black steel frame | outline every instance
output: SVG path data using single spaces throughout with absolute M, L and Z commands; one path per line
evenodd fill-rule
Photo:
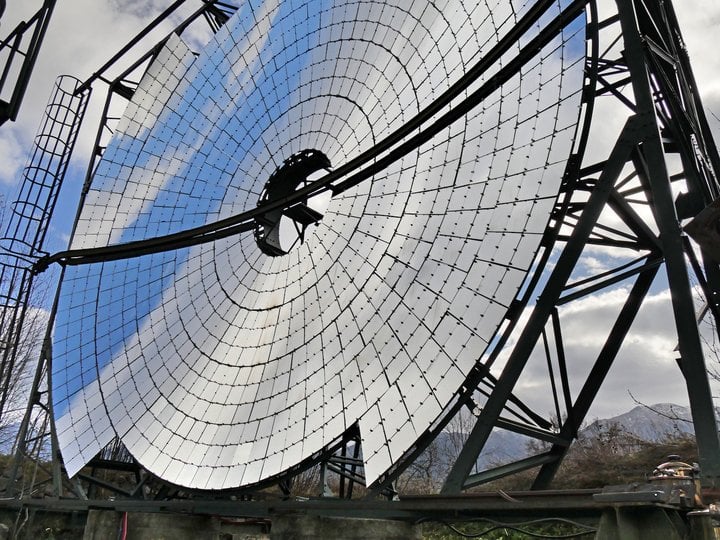
M 540 17 L 552 1 L 539 0 L 512 33 L 434 104 L 394 135 L 354 161 L 336 169 L 322 181 L 292 194 L 295 201 L 328 189 L 337 194 L 365 180 L 465 114 L 519 68 L 570 21 L 587 9 L 589 50 L 584 101 L 585 118 L 564 179 L 563 190 L 537 262 L 537 271 L 529 277 L 526 290 L 514 305 L 506 328 L 490 355 L 478 363 L 476 370 L 438 423 L 417 442 L 416 448 L 370 489 L 369 496 L 394 497 L 393 482 L 445 426 L 454 413 L 465 407 L 473 408 L 478 391 L 486 397 L 473 430 L 441 490 L 445 496 L 522 471 L 537 469 L 532 488 L 546 490 L 579 430 L 659 269 L 665 264 L 678 331 L 682 373 L 687 382 L 706 489 L 717 489 L 720 476 L 720 445 L 695 314 L 686 257 L 707 292 L 711 311 L 716 315 L 720 269 L 706 257 L 700 264 L 680 228 L 678 220 L 694 215 L 720 193 L 716 175 L 720 165 L 671 5 L 647 0 L 617 0 L 617 15 L 599 21 L 593 0 L 575 0 L 488 83 L 444 115 L 437 114 L 458 96 Z M 617 283 L 632 281 L 632 288 L 579 394 L 571 396 L 558 307 Z M 256 216 L 294 201 L 284 199 L 221 222 L 168 237 L 108 248 L 63 252 L 47 258 L 35 266 L 38 271 L 52 263 L 79 264 L 174 249 L 253 229 Z M 549 370 L 557 417 L 562 421 L 557 429 L 513 394 L 513 389 L 540 338 L 550 360 L 553 355 L 558 371 Z M 607 159 L 591 164 L 583 156 L 595 99 L 614 99 L 632 112 Z M 477 459 L 494 427 L 510 430 L 548 444 L 547 451 L 488 471 L 473 472 Z M 329 455 L 315 456 L 304 465 L 321 462 L 320 481 L 324 486 L 328 473 L 339 475 L 339 498 L 352 498 L 354 483 L 364 483 L 358 438 L 349 434 Z M 590 279 L 573 281 L 573 273 L 586 245 L 605 245 L 638 253 L 632 261 Z M 104 133 L 110 130 L 110 100 L 131 97 L 134 86 L 129 76 L 160 50 L 156 47 L 115 80 L 105 80 L 102 75 L 131 45 L 86 82 L 87 87 L 99 78 L 109 83 L 110 91 L 82 197 L 87 191 Z M 144 488 L 152 481 L 131 459 L 118 461 L 111 451 L 108 459 L 96 459 L 91 465 L 125 470 L 136 478 L 136 485 L 127 491 L 90 474 L 81 479 L 129 498 L 145 498 Z M 504 344 L 516 329 L 521 334 L 499 377 L 490 371 Z M 170 485 L 153 492 L 154 498 L 191 497 L 202 499 L 209 494 L 188 493 Z M 542 271 L 555 246 L 564 246 L 548 279 L 540 287 Z M 689 193 L 675 202 L 669 187 L 680 178 L 687 183 Z M 602 223 L 602 213 L 610 208 L 624 223 L 623 229 Z M 684 172 L 670 176 L 667 163 L 669 154 L 679 155 Z M 530 318 L 522 328 L 516 328 L 521 312 L 537 294 Z M 656 219 L 649 223 L 637 211 L 638 202 L 652 207 Z M 601 51 L 598 36 L 609 31 L 619 36 Z M 285 497 L 293 495 L 292 482 L 285 478 L 279 482 Z M 83 489 L 75 488 L 80 498 L 88 496 Z M 551 351 L 550 335 L 557 346 Z M 623 89 L 632 86 L 631 97 Z
M 0 417 L 6 412 L 6 400 L 16 379 L 16 363 L 23 338 L 23 326 L 28 312 L 35 275 L 34 267 L 38 259 L 45 254 L 43 247 L 48 227 L 79 131 L 91 91 L 76 92 L 81 81 L 64 75 L 56 82 L 28 163 L 24 170 L 19 195 L 12 205 L 9 219 L 3 236 L 0 240 L 0 298 L 2 310 L 0 317 L 0 334 L 5 345 L 0 355 Z M 24 455 L 29 447 L 35 452 L 42 451 L 40 441 L 49 435 L 50 422 L 47 413 L 51 407 L 44 359 L 49 355 L 49 339 L 46 338 L 30 392 L 27 411 L 19 427 L 17 452 Z M 8 474 L 13 484 L 18 472 L 16 459 Z M 37 406 L 43 411 L 42 420 L 32 416 L 32 410 Z
M 0 40 L 0 55 L 6 55 L 0 74 L 0 97 L 6 88 L 12 88 L 8 100 L 0 99 L 0 126 L 8 120 L 15 121 L 26 90 L 56 2 L 56 0 L 45 0 L 42 6 L 27 22 L 20 22 L 7 37 Z
M 701 464 L 704 489 L 715 494 L 720 482 L 720 444 L 685 256 L 696 257 L 680 228 L 680 219 L 691 216 L 718 196 L 717 170 L 719 162 L 671 4 L 641 0 L 617 0 L 618 14 L 608 20 L 591 22 L 598 31 L 617 26 L 625 44 L 619 57 L 612 48 L 589 62 L 596 62 L 597 96 L 609 96 L 630 108 L 632 114 L 607 161 L 583 166 L 569 185 L 578 194 L 585 192 L 590 195 L 576 200 L 558 218 L 571 227 L 573 233 L 557 235 L 564 248 L 509 358 L 441 492 L 450 494 L 525 470 L 537 469 L 533 489 L 547 489 L 581 426 L 662 263 L 665 264 L 679 340 L 680 366 L 687 385 Z M 558 430 L 534 435 L 537 439 L 551 444 L 545 452 L 494 469 L 472 473 L 475 463 L 494 426 L 531 436 L 538 426 L 506 421 L 503 415 L 507 413 L 512 391 L 539 339 L 544 336 L 548 325 L 558 346 L 555 352 L 560 367 L 561 395 L 553 382 L 554 403 L 565 402 L 565 416 Z M 569 390 L 557 308 L 562 304 L 631 278 L 633 286 L 587 378 L 573 402 Z M 587 243 L 633 250 L 641 255 L 634 261 L 586 281 L 571 282 L 572 273 Z M 703 267 L 692 265 L 700 281 L 706 285 L 710 303 L 717 297 L 717 266 L 707 257 Z M 611 208 L 623 221 L 628 230 L 613 229 L 599 222 L 603 209 Z M 679 154 L 684 169 L 681 175 L 673 178 L 668 174 L 668 155 Z M 688 184 L 688 194 L 674 202 L 670 183 L 682 179 Z M 650 224 L 633 209 L 639 201 L 650 206 L 655 216 Z M 638 180 L 641 187 L 626 188 L 629 180 Z M 619 90 L 631 85 L 633 98 Z M 558 419 L 563 418 L 556 404 Z

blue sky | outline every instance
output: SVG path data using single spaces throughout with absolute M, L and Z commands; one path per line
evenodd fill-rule
M 17 122 L 5 124 L 0 131 L 0 192 L 7 200 L 13 197 L 28 148 L 36 130 L 53 81 L 59 74 L 70 74 L 82 79 L 88 76 L 151 19 L 171 2 L 160 0 L 75 0 L 71 2 L 58 2 L 48 34 Z M 713 0 L 681 0 L 675 4 L 711 124 L 720 140 L 720 57 L 706 53 L 713 49 L 712 41 L 720 20 L 720 5 Z M 63 202 L 54 219 L 49 240 L 53 249 L 62 249 L 70 231 L 77 199 L 94 134 L 93 119 L 98 117 L 102 99 L 102 87 L 95 93 L 61 198 Z M 0 34 L 4 34 L 16 21 L 31 14 L 40 3 L 39 1 L 9 2 L 0 27 Z M 169 23 L 156 36 L 169 28 Z
M 171 1 L 109 0 L 74 0 L 70 2 L 59 2 L 18 122 L 0 127 L 0 192 L 7 201 L 13 198 L 26 154 L 35 132 L 53 80 L 57 75 L 67 73 L 83 78 L 89 75 L 153 17 L 168 5 Z M 637 330 L 632 336 L 623 354 L 625 369 L 613 374 L 601 396 L 600 404 L 593 411 L 599 417 L 625 410 L 632 405 L 630 393 L 643 402 L 666 400 L 684 403 L 684 388 L 676 383 L 679 376 L 674 365 L 672 346 L 672 329 L 667 323 L 668 293 L 660 280 L 642 313 Z M 720 4 L 715 0 L 677 0 L 676 7 L 711 124 L 720 141 L 720 95 L 720 56 L 706 53 L 713 50 L 716 31 L 720 24 Z M 98 116 L 103 97 L 99 90 L 94 97 L 60 200 L 57 213 L 51 225 L 47 248 L 51 251 L 65 249 L 71 228 L 94 134 L 93 122 Z M 594 342 L 592 329 L 606 319 L 608 310 L 619 301 L 618 296 L 609 293 L 589 299 L 574 309 L 582 310 L 589 322 L 575 332 L 583 338 L 569 344 L 579 350 L 591 347 Z M 41 2 L 10 2 L 0 25 L 0 35 Z M 650 349 L 662 361 L 645 365 L 638 357 L 646 356 Z M 597 260 L 602 265 L 604 255 L 599 254 Z M 647 384 L 648 377 L 652 377 L 654 384 Z M 528 389 L 532 388 L 534 382 L 528 381 Z M 577 315 L 570 309 L 568 317 Z M 17 10 L 26 10 L 24 15 Z

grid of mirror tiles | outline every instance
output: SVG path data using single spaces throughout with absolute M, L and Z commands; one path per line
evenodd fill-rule
M 531 264 L 555 201 L 578 123 L 585 51 L 584 20 L 574 21 L 470 114 L 371 179 L 330 200 L 322 221 L 308 230 L 304 243 L 279 258 L 261 253 L 251 232 L 176 251 L 66 269 L 55 328 L 52 385 L 56 429 L 67 471 L 72 476 L 116 436 L 150 472 L 175 484 L 207 490 L 251 485 L 282 474 L 333 443 L 349 428 L 359 423 L 366 477 L 370 483 L 391 468 L 441 414 L 497 331 Z M 211 222 L 255 207 L 267 179 L 289 156 L 304 149 L 319 149 L 338 167 L 383 139 L 433 101 L 502 38 L 534 2 L 492 1 L 424 1 L 288 0 L 245 3 L 198 55 L 178 37 L 172 37 L 145 74 L 97 168 L 71 247 L 94 247 L 159 236 Z M 537 24 L 502 59 L 506 64 L 541 27 Z M 560 13 L 560 2 L 543 17 L 543 23 Z M 498 65 L 483 76 L 472 89 L 491 79 Z

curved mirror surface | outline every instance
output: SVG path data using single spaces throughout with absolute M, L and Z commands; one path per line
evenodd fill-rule
M 72 476 L 116 436 L 145 468 L 174 484 L 207 490 L 247 486 L 281 475 L 334 443 L 350 428 L 359 424 L 367 482 L 371 483 L 396 463 L 441 414 L 495 335 L 531 265 L 557 197 L 578 120 L 585 51 L 583 18 L 571 22 L 547 45 L 525 59 L 511 77 L 462 118 L 367 181 L 321 202 L 320 218 L 307 225 L 301 239 L 276 257 L 262 251 L 253 232 L 170 252 L 67 268 L 55 328 L 52 384 L 56 429 L 67 471 Z M 212 222 L 256 207 L 270 177 L 292 156 L 311 149 L 323 153 L 334 170 L 390 135 L 429 105 L 500 42 L 534 3 L 507 1 L 288 1 L 247 2 L 196 56 L 178 36 L 171 38 L 146 72 L 98 166 L 80 216 L 71 248 L 97 247 L 161 236 Z M 564 6 L 559 1 L 444 113 L 494 77 Z

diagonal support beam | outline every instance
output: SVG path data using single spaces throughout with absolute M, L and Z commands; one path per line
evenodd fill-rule
M 448 476 L 442 489 L 443 494 L 457 493 L 465 488 L 467 479 L 495 425 L 541 334 L 544 327 L 579 259 L 585 244 L 609 199 L 615 184 L 645 131 L 638 118 L 634 116 L 629 118 L 585 207 L 576 226 L 532 312 L 530 317 L 493 390 L 480 414 L 472 431 Z
M 661 261 L 657 260 L 655 265 L 643 271 L 638 277 L 609 335 L 572 408 L 568 412 L 568 417 L 561 429 L 559 435 L 561 439 L 571 440 L 576 437 L 577 431 L 584 420 L 619 351 L 625 337 L 634 320 L 641 305 L 645 298 L 658 271 L 658 267 Z M 570 448 L 566 445 L 560 445 L 555 443 L 547 454 L 555 457 L 555 461 L 550 461 L 542 466 L 533 484 L 531 489 L 547 489 L 558 469 L 562 459 Z

